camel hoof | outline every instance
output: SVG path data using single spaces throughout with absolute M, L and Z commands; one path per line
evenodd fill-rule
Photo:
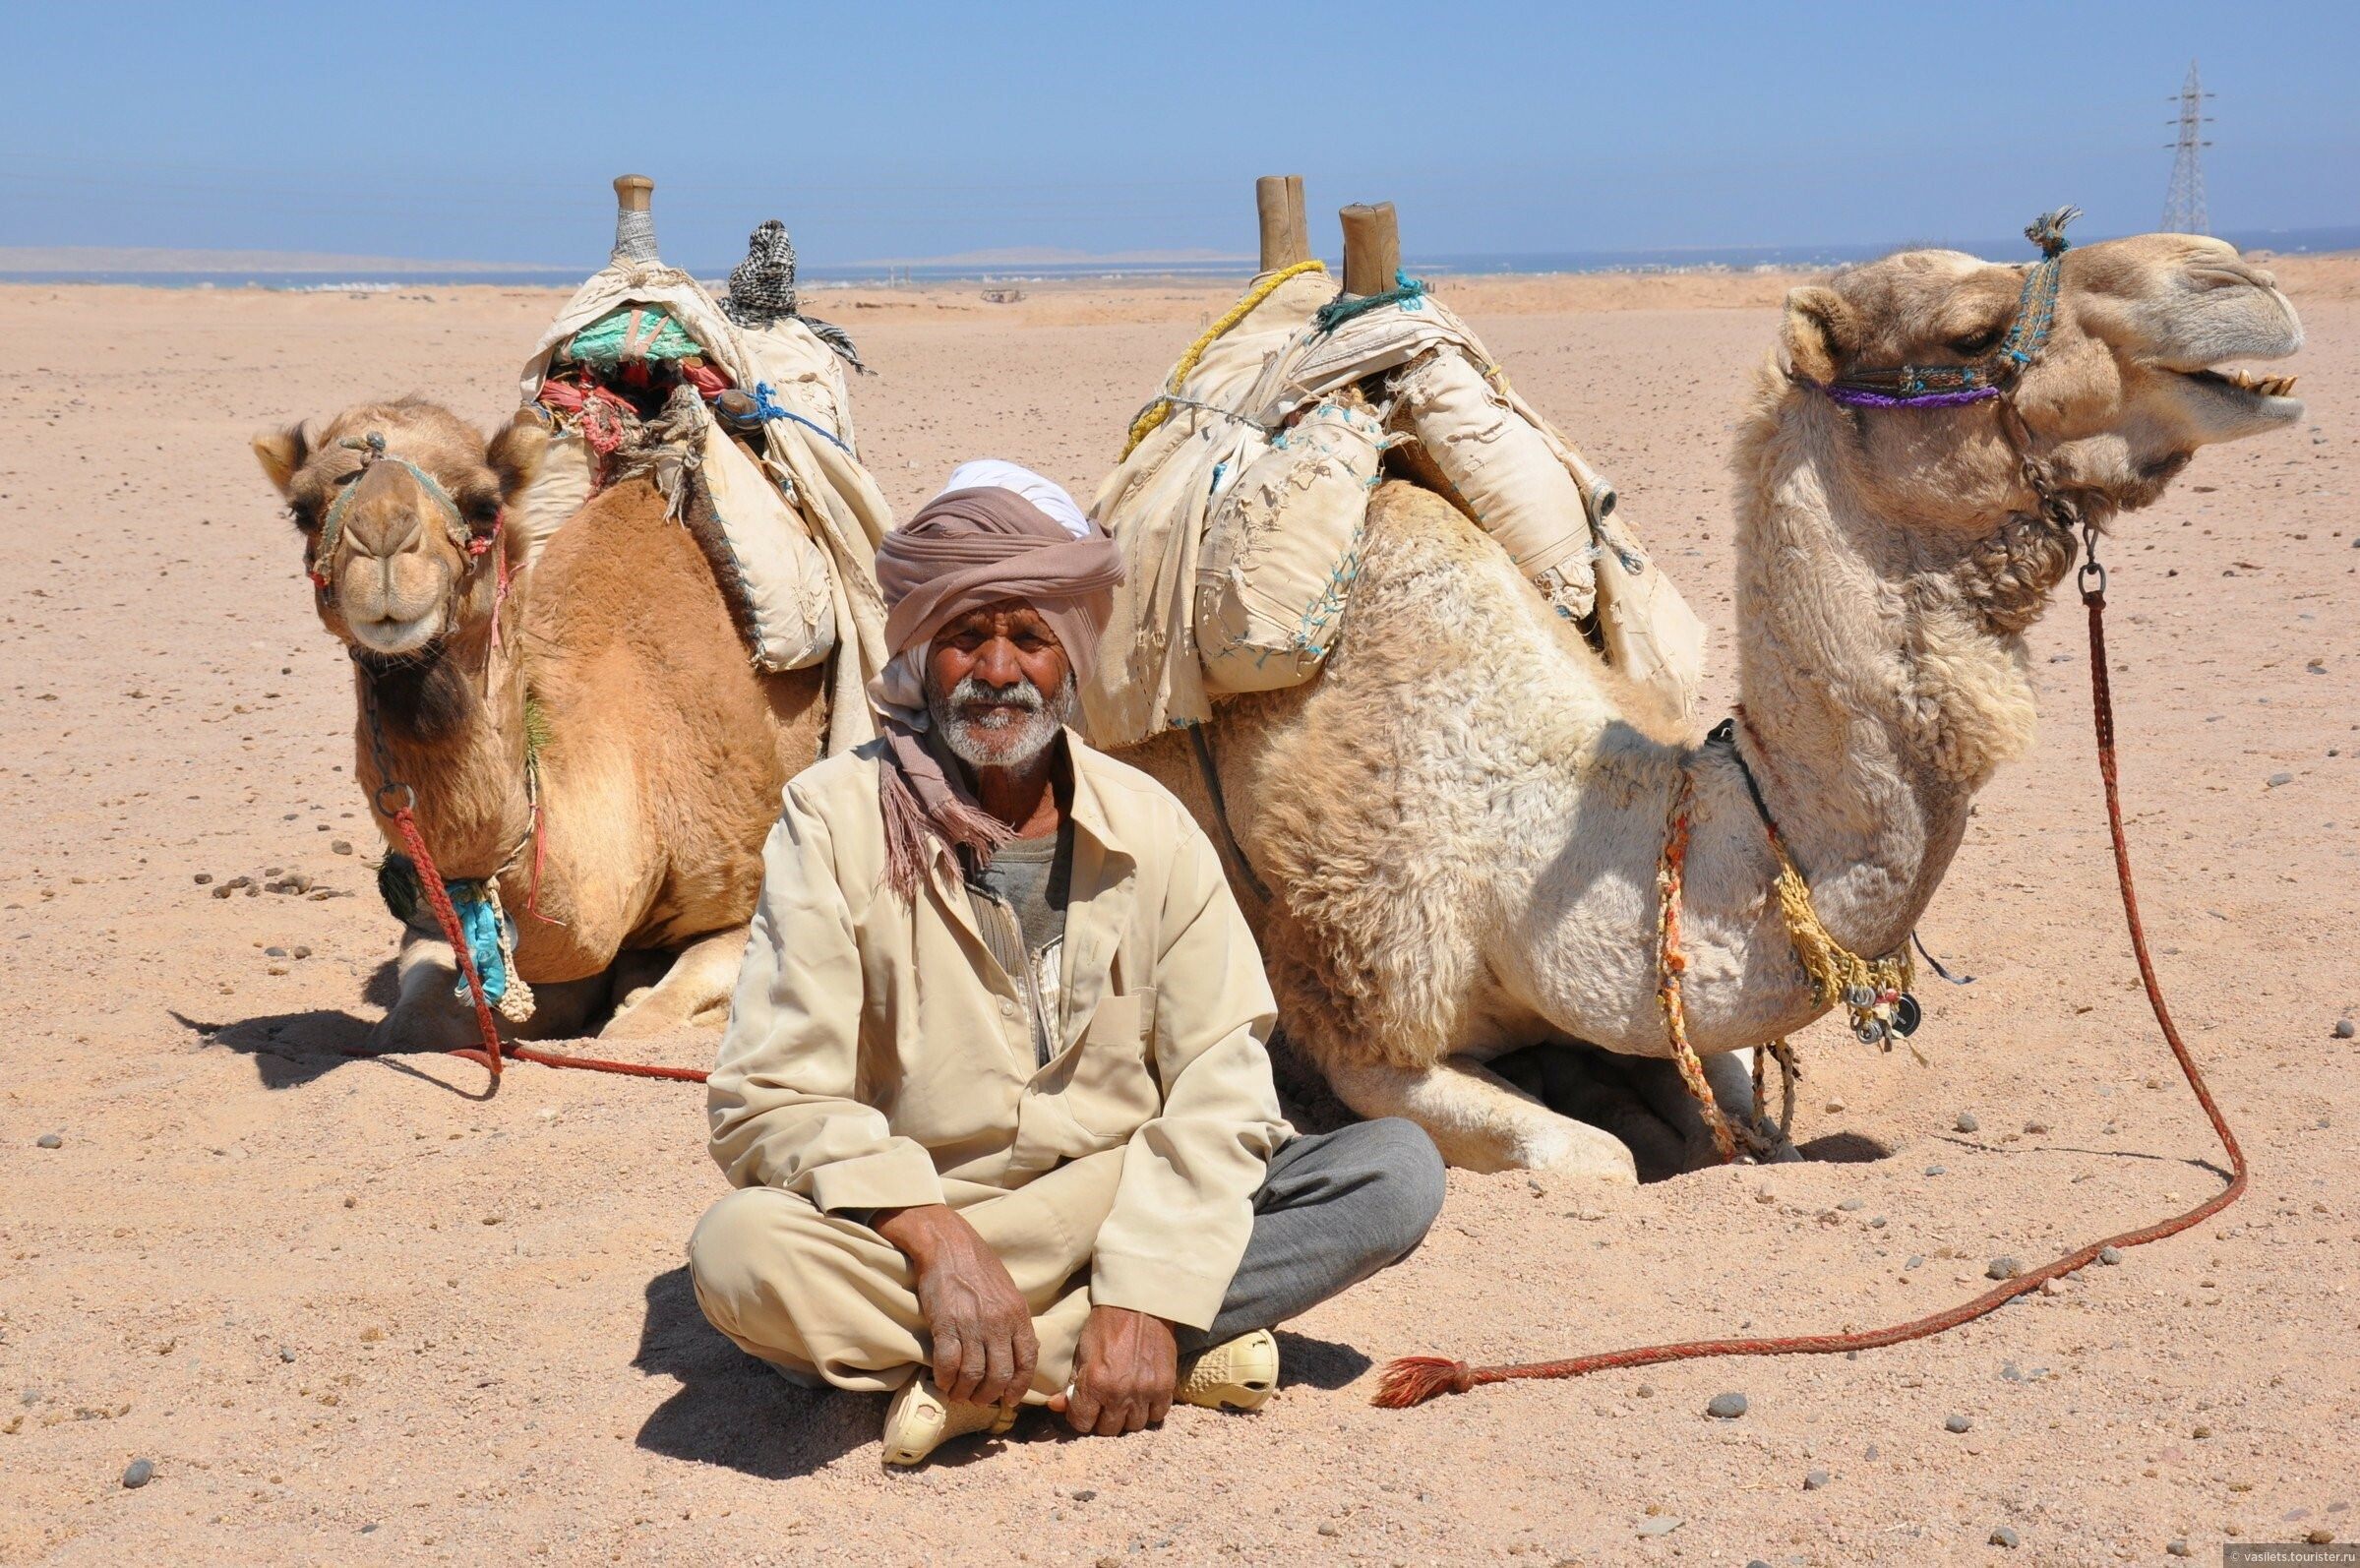
M 677 1016 L 675 1010 L 650 990 L 641 998 L 619 1008 L 599 1031 L 599 1038 L 618 1040 L 643 1039 L 689 1027 L 692 1021 Z
M 1554 1148 L 1536 1152 L 1542 1157 L 1525 1162 L 1531 1168 L 1565 1177 L 1615 1186 L 1635 1187 L 1639 1180 L 1636 1162 L 1630 1149 L 1610 1134 L 1580 1123 L 1571 1123 Z
M 481 1034 L 471 1012 L 460 1017 L 440 1009 L 405 1009 L 397 1006 L 374 1026 L 363 1043 L 362 1055 L 380 1055 L 459 1050 L 482 1045 Z

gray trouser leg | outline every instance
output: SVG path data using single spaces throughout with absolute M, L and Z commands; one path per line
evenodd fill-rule
M 1177 1346 L 1183 1357 L 1256 1329 L 1272 1328 L 1401 1260 L 1417 1247 L 1440 1211 L 1444 1195 L 1444 1164 L 1425 1131 L 1404 1118 L 1384 1118 L 1350 1125 L 1331 1133 L 1298 1136 L 1275 1152 L 1254 1202 L 1255 1218 L 1247 1246 L 1215 1321 L 1207 1330 L 1176 1329 Z

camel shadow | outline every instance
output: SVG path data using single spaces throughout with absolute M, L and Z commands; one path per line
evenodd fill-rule
M 170 1018 L 208 1045 L 243 1054 L 252 1059 L 263 1088 L 275 1091 L 304 1086 L 358 1058 L 371 1029 L 370 1022 L 340 1009 L 322 1008 L 290 1013 L 257 1015 L 237 1021 L 214 1023 L 193 1018 L 175 1009 L 166 1009 Z
M 1890 1157 L 1894 1150 L 1881 1141 L 1858 1132 L 1839 1131 L 1823 1135 L 1795 1145 L 1805 1161 L 1819 1163 L 1873 1163 Z
M 341 1008 L 318 1008 L 299 1012 L 258 1015 L 235 1021 L 212 1024 L 167 1007 L 168 1016 L 207 1046 L 223 1048 L 250 1056 L 264 1089 L 274 1091 L 303 1087 L 351 1062 L 370 1062 L 471 1098 L 484 1097 L 399 1059 L 409 1052 L 368 1052 L 367 1042 L 374 1024 Z M 396 997 L 398 982 L 396 962 L 390 958 L 380 964 L 363 988 L 362 1002 L 389 1007 Z
M 681 1388 L 647 1417 L 636 1436 L 637 1447 L 674 1458 L 722 1467 L 760 1478 L 781 1479 L 813 1474 L 855 1448 L 876 1444 L 884 1402 L 832 1390 L 808 1390 L 790 1384 L 762 1362 L 744 1353 L 708 1324 L 695 1298 L 686 1266 L 652 1277 L 645 1290 L 645 1315 L 634 1368 L 678 1379 Z

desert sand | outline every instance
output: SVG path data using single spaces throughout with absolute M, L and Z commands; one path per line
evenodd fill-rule
M 1804 1166 L 1713 1170 L 1623 1192 L 1459 1173 L 1431 1240 L 1407 1263 L 1289 1327 L 1284 1394 L 1258 1417 L 1178 1410 L 1160 1432 L 1076 1440 L 1043 1416 L 913 1475 L 879 1470 L 880 1400 L 794 1390 L 731 1349 L 696 1311 L 682 1243 L 722 1180 L 704 1154 L 698 1090 L 517 1065 L 488 1101 L 479 1067 L 442 1056 L 348 1057 L 385 996 L 394 932 L 371 885 L 378 843 L 353 785 L 348 663 L 312 616 L 296 541 L 245 448 L 255 428 L 417 390 L 490 424 L 514 405 L 515 366 L 559 297 L 484 286 L 347 295 L 0 287 L 0 771 L 7 780 L 0 883 L 0 1562 L 1250 1563 L 2056 1563 L 2215 1561 L 2220 1542 L 2360 1537 L 2351 1435 L 2360 1413 L 2360 1045 L 2331 1037 L 2360 1004 L 2360 263 L 2302 259 L 2283 269 L 2310 330 L 2298 428 L 2202 454 L 2162 505 L 2122 519 L 2109 550 L 2127 801 L 2148 920 L 2179 1016 L 2255 1166 L 2252 1194 L 2217 1220 L 1942 1338 L 1847 1357 L 1705 1362 L 1483 1390 L 1403 1414 L 1370 1408 L 1377 1367 L 1406 1352 L 1512 1360 L 1717 1332 L 1798 1332 L 1890 1321 L 1974 1295 L 1996 1255 L 2027 1262 L 2189 1206 L 2217 1187 L 2219 1154 L 2146 1012 L 2115 903 L 2089 737 L 2082 613 L 2062 601 L 2032 636 L 2045 712 L 2041 748 L 1990 788 L 1923 935 L 1972 986 L 1926 985 L 1925 1064 L 1859 1046 L 1831 1021 L 1802 1037 Z M 1587 449 L 1720 639 L 1715 708 L 1728 697 L 1729 427 L 1788 278 L 1747 275 L 1468 280 L 1447 286 L 1530 397 Z M 856 389 L 865 456 L 905 513 L 964 456 L 1025 459 L 1086 495 L 1114 461 L 1127 419 L 1228 287 L 1163 283 L 1044 288 L 996 306 L 973 287 L 815 292 L 808 306 L 850 327 L 878 374 Z M 710 1035 L 649 1043 L 643 1057 L 702 1065 Z M 1742 1419 L 1705 1416 L 1722 1391 L 1749 1396 Z

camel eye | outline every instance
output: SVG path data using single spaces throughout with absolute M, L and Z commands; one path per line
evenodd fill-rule
M 318 504 L 312 501 L 291 502 L 287 509 L 287 513 L 294 526 L 304 534 L 318 533 L 321 526 L 321 513 Z
M 2004 324 L 1994 324 L 1989 327 L 1952 340 L 1949 347 L 1963 356 L 1971 357 L 1988 351 L 1998 342 L 2004 332 Z

